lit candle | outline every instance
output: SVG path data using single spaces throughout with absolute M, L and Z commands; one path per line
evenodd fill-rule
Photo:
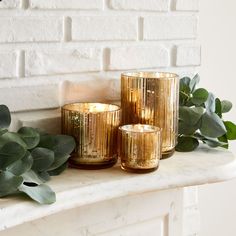
M 117 138 L 118 128 L 120 124 L 120 107 L 115 105 L 98 103 L 76 103 L 63 106 L 62 111 L 62 130 L 63 134 L 73 135 L 77 143 L 76 148 L 69 161 L 70 164 L 75 167 L 89 169 L 97 169 L 102 168 L 109 167 L 115 164 L 117 160 Z
M 143 173 L 153 171 L 157 169 L 159 164 L 159 161 L 161 157 L 161 132 L 160 128 L 154 126 L 148 125 L 137 124 L 133 125 L 124 125 L 119 128 L 119 155 L 121 159 L 121 168 L 125 170 L 134 172 Z

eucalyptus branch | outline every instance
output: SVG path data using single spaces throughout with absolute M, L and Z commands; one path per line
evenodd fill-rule
M 233 122 L 229 121 L 225 121 L 223 118 L 223 113 L 229 112 L 232 107 L 232 102 L 225 100 L 221 100 L 203 88 L 196 88 L 200 80 L 198 73 L 191 80 L 189 77 L 185 77 L 180 80 L 179 106 L 179 124 L 178 145 L 176 146 L 176 150 L 182 152 L 186 152 L 195 150 L 199 145 L 199 141 L 212 147 L 221 147 L 228 148 L 229 144 L 228 140 L 236 140 L 236 126 Z

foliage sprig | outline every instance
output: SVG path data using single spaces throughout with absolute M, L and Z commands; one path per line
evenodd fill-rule
M 67 165 L 67 161 L 71 153 L 75 147 L 75 142 L 72 137 L 65 135 L 52 135 L 43 133 L 37 129 L 29 127 L 22 127 L 16 132 L 9 132 L 8 128 L 11 122 L 11 116 L 8 107 L 4 105 L 0 105 L 0 197 L 16 194 L 23 193 L 41 204 L 50 204 L 55 202 L 56 198 L 55 194 L 49 186 L 44 183 L 49 180 L 51 176 L 58 175 L 66 169 Z
M 198 74 L 191 78 L 187 77 L 183 77 L 180 81 L 179 106 L 179 121 L 178 144 L 176 147 L 176 150 L 182 152 L 187 152 L 195 150 L 199 146 L 199 142 L 203 142 L 211 147 L 221 147 L 228 148 L 229 144 L 228 140 L 236 140 L 236 126 L 233 122 L 229 121 L 225 121 L 223 118 L 223 113 L 226 113 L 230 111 L 232 107 L 232 102 L 225 100 L 221 100 L 212 93 L 203 88 L 197 88 L 200 78 Z

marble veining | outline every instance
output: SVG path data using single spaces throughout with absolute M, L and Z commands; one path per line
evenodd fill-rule
M 175 153 L 172 158 L 161 160 L 159 170 L 148 174 L 135 174 L 123 172 L 117 164 L 113 168 L 101 170 L 90 170 L 68 169 L 61 175 L 52 179 L 49 184 L 56 193 L 57 197 L 57 203 L 47 206 L 38 204 L 19 197 L 13 197 L 0 199 L 0 230 L 2 230 L 27 222 L 69 209 L 119 197 L 147 192 L 154 191 L 192 186 L 229 180 L 236 177 L 236 159 L 231 152 L 223 149 L 212 149 L 201 146 L 197 151 L 190 153 Z

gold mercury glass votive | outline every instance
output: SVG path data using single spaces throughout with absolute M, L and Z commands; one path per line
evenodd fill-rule
M 77 144 L 74 152 L 69 160 L 70 165 L 74 167 L 88 169 L 97 169 L 111 167 L 116 163 L 118 154 L 117 153 L 117 139 L 118 129 L 121 119 L 121 111 L 119 106 L 110 104 L 96 103 L 75 103 L 73 104 L 69 104 L 62 107 L 62 133 L 65 134 L 72 135 L 75 139 Z
M 161 157 L 161 129 L 157 127 L 149 125 L 136 124 L 134 125 L 126 125 L 119 127 L 119 155 L 121 159 L 121 168 L 124 170 L 137 173 L 144 173 L 153 171 L 157 169 L 159 164 L 159 161 Z
M 178 127 L 178 118 L 179 96 L 179 79 L 178 75 L 172 73 L 144 72 L 131 72 L 121 74 L 121 96 L 122 118 L 122 124 L 131 124 L 140 123 L 153 125 L 162 128 L 162 157 L 165 158 L 171 156 L 174 152 L 177 143 Z

